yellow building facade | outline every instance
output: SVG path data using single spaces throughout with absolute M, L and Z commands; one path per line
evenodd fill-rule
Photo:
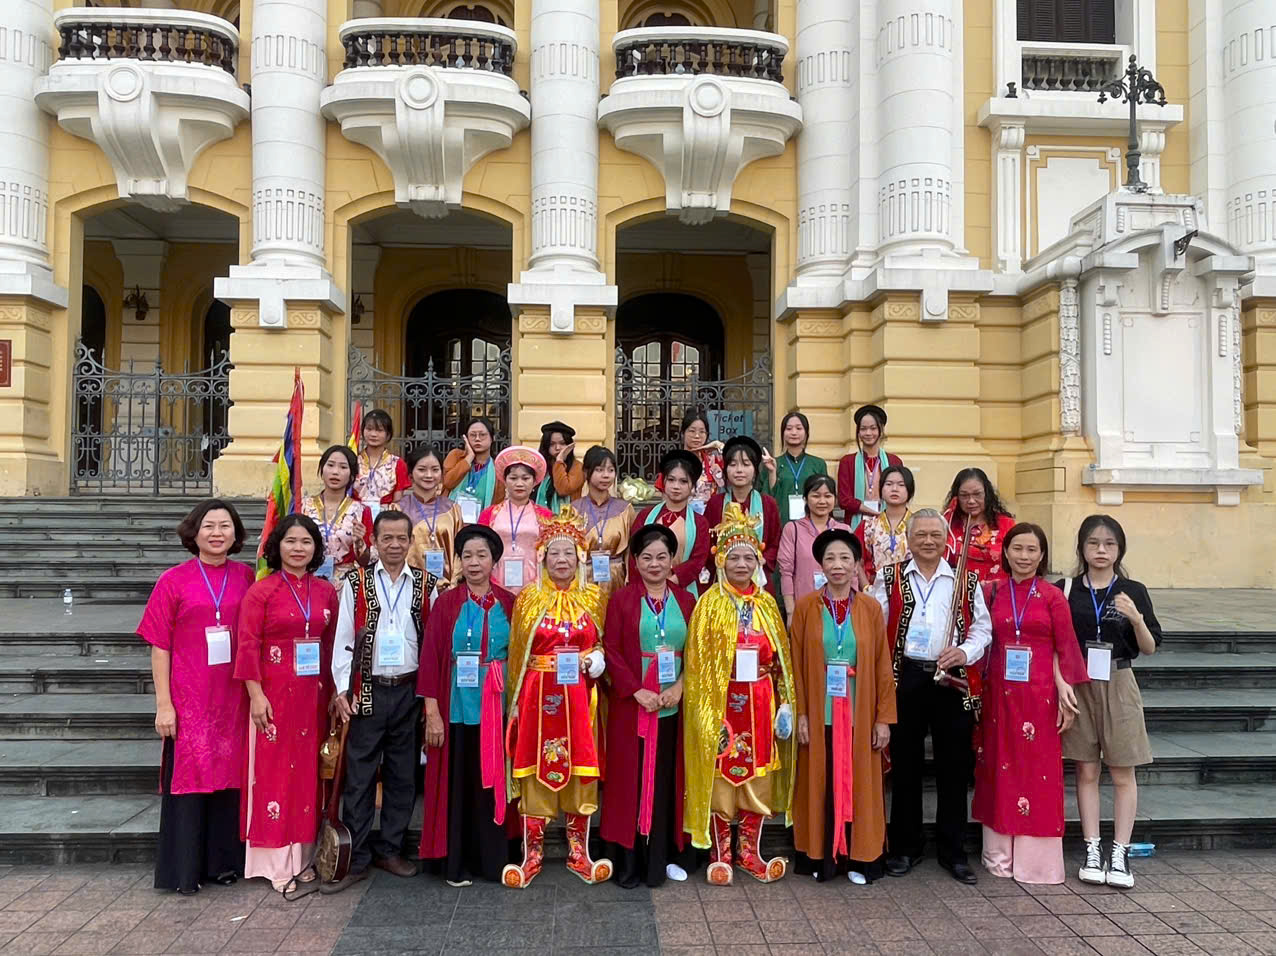
M 498 0 L 479 5 L 429 0 L 182 0 L 163 7 L 78 9 L 60 0 L 20 0 L 1 91 L 20 155 L 5 169 L 7 234 L 0 236 L 0 342 L 10 342 L 10 377 L 0 389 L 0 493 L 11 496 L 190 490 L 258 496 L 266 489 L 297 367 L 305 387 L 304 470 L 308 484 L 322 447 L 345 440 L 355 400 L 390 406 L 405 433 L 449 442 L 463 414 L 495 413 L 508 440 L 537 443 L 542 422 L 560 418 L 578 428 L 578 443 L 617 443 L 630 471 L 647 470 L 684 405 L 750 403 L 752 429 L 773 449 L 778 418 L 796 406 L 812 420 L 812 451 L 834 462 L 853 445 L 852 409 L 874 401 L 890 412 L 888 448 L 916 470 L 919 504 L 937 506 L 958 467 L 984 466 L 1017 516 L 1047 528 L 1056 570 L 1068 569 L 1078 522 L 1097 509 L 1116 515 L 1130 535 L 1130 571 L 1152 586 L 1276 587 L 1267 541 L 1276 533 L 1276 287 L 1269 203 L 1253 198 L 1276 174 L 1276 159 L 1236 133 L 1244 83 L 1276 89 L 1245 3 L 1142 2 L 1116 12 L 1110 37 L 1042 37 L 1015 23 L 1016 3 L 776 0 Z M 1170 105 L 1138 107 L 1147 193 L 1125 193 L 1126 105 L 1096 98 L 1132 53 L 1153 69 Z M 1245 36 L 1247 61 L 1215 78 L 1206 65 Z M 203 393 L 227 348 L 226 400 L 214 411 Z M 151 373 L 180 392 L 149 405 L 138 382 Z M 442 390 L 421 401 L 413 379 Z

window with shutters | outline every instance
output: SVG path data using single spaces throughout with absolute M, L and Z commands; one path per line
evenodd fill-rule
M 1017 0 L 1017 37 L 1022 41 L 1069 43 L 1115 44 L 1115 0 Z

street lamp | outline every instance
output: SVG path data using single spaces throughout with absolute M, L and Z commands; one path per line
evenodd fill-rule
M 1129 102 L 1129 140 L 1126 157 L 1127 175 L 1126 188 L 1133 192 L 1142 193 L 1148 191 L 1149 185 L 1141 180 L 1139 172 L 1141 153 L 1140 155 L 1137 125 L 1137 107 L 1140 102 L 1164 107 L 1167 103 L 1164 89 L 1147 68 L 1139 67 L 1135 55 L 1130 55 L 1127 68 L 1122 76 L 1104 85 L 1098 94 L 1098 102 L 1103 103 L 1111 96 L 1117 102 Z

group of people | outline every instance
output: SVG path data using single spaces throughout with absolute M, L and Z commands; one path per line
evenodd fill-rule
M 778 459 L 747 435 L 710 442 L 706 416 L 687 415 L 681 444 L 660 460 L 659 501 L 636 508 L 614 494 L 619 476 L 614 452 L 596 444 L 577 459 L 574 430 L 562 421 L 545 424 L 540 445 L 497 448 L 490 422 L 469 422 L 461 449 L 392 454 L 392 419 L 379 409 L 364 417 L 361 450 L 333 445 L 319 459 L 320 492 L 275 526 L 265 543 L 266 577 L 229 558 L 243 547 L 244 525 L 229 501 L 202 502 L 178 527 L 191 559 L 160 576 L 137 631 L 152 647 L 157 731 L 163 739 L 161 822 L 155 886 L 187 893 L 243 875 L 267 877 L 278 890 L 340 892 L 378 867 L 403 878 L 419 872 L 403 845 L 418 793 L 424 797 L 419 859 L 454 887 L 480 879 L 526 888 L 543 867 L 546 826 L 564 816 L 569 869 L 585 881 L 655 886 L 703 867 L 710 884 L 731 884 L 736 868 L 765 883 L 796 872 L 858 883 L 907 874 L 925 853 L 922 800 L 926 736 L 932 739 L 938 862 L 963 884 L 977 881 L 966 855 L 968 782 L 974 774 L 973 818 L 983 826 L 982 863 L 991 874 L 1033 884 L 1063 882 L 1064 756 L 1074 760 L 1086 857 L 1081 880 L 1132 887 L 1127 853 L 1137 801 L 1134 768 L 1151 760 L 1132 659 L 1154 652 L 1162 637 L 1146 589 L 1124 573 L 1125 535 L 1115 518 L 1094 514 L 1080 525 L 1075 575 L 1051 585 L 1046 534 L 1038 525 L 1014 521 L 981 468 L 959 470 L 941 510 L 913 507 L 913 473 L 885 449 L 887 414 L 874 404 L 856 410 L 857 446 L 830 477 L 825 461 L 807 453 L 809 421 L 796 410 L 782 420 Z M 348 875 L 321 886 L 312 867 L 318 820 L 336 799 L 353 847 Z M 1098 789 L 1101 761 L 1108 764 L 1116 791 L 1114 839 L 1106 856 L 1100 843 Z M 766 818 L 789 822 L 797 858 L 767 857 L 761 842 Z M 326 790 L 319 750 L 341 732 L 344 778 Z

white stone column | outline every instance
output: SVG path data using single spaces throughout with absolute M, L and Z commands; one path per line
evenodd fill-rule
M 49 217 L 49 132 L 51 120 L 34 102 L 34 82 L 48 71 L 57 41 L 53 26 L 52 0 L 10 0 L 0 26 L 0 135 L 5 147 L 0 152 L 0 294 L 33 295 L 55 305 L 66 306 L 66 292 L 54 286 L 49 263 L 47 236 Z
M 876 54 L 879 76 L 878 95 L 880 175 L 878 181 L 879 251 L 885 253 L 952 252 L 963 243 L 954 233 L 954 162 L 962 131 L 954 128 L 961 87 L 953 85 L 959 75 L 960 39 L 954 13 L 954 0 L 925 0 L 921 5 L 908 0 L 880 0 Z
M 510 305 L 550 305 L 551 331 L 568 334 L 574 328 L 574 307 L 588 305 L 615 308 L 616 287 L 606 285 L 597 256 L 598 210 L 599 0 L 533 0 L 531 19 L 531 149 L 532 250 L 529 269 L 509 289 Z
M 1227 183 L 1226 192 L 1227 232 L 1232 242 L 1243 252 L 1256 256 L 1259 274 L 1276 272 L 1276 163 L 1276 131 L 1272 119 L 1276 109 L 1276 59 L 1273 55 L 1272 21 L 1273 11 L 1271 0 L 1223 0 L 1221 31 L 1227 155 Z
M 1024 123 L 999 123 L 992 128 L 993 154 L 993 175 L 992 218 L 994 233 L 995 265 L 998 271 L 1006 273 L 1021 272 L 1023 259 L 1022 183 L 1023 153 L 1026 132 Z
M 857 106 L 857 84 L 859 61 L 853 5 L 843 0 L 798 0 L 796 33 L 797 95 L 805 123 L 797 139 L 798 229 L 797 272 L 799 279 L 824 276 L 840 278 L 848 267 L 854 247 L 852 227 L 853 191 L 853 164 L 858 163 L 859 113 Z

